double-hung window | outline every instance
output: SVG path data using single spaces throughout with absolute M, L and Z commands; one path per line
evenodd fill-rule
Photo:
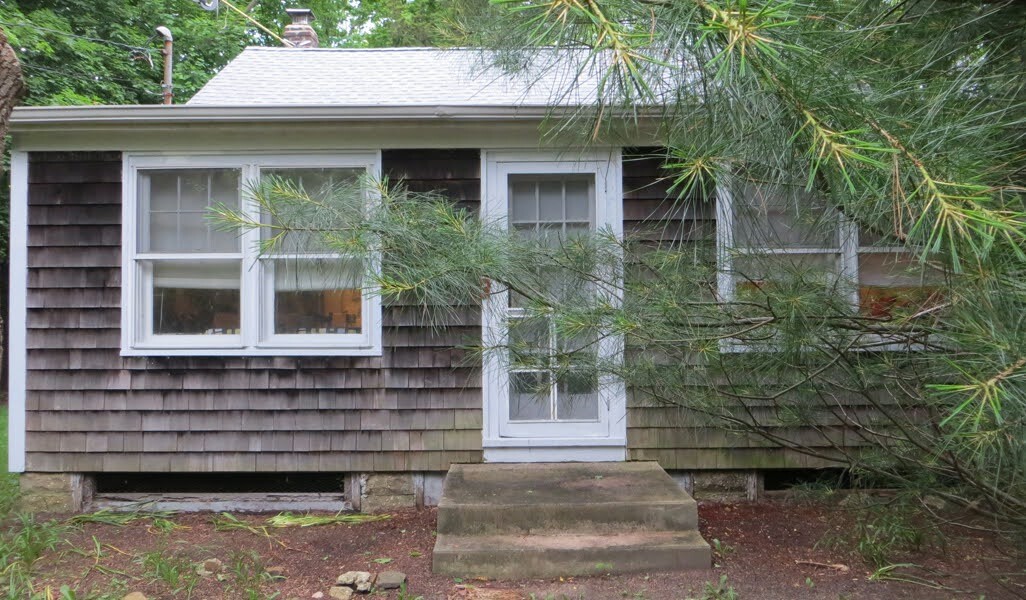
M 893 316 L 896 310 L 928 305 L 934 293 L 939 271 L 921 263 L 901 243 L 889 242 L 885 237 L 862 231 L 839 211 L 817 196 L 800 189 L 789 189 L 770 185 L 740 184 L 719 186 L 717 201 L 717 231 L 719 251 L 718 287 L 721 297 L 727 300 L 737 299 L 789 274 L 801 274 L 805 280 L 819 280 L 847 297 L 853 309 L 863 316 L 884 319 Z
M 232 229 L 212 215 L 212 208 L 221 206 L 243 213 L 248 220 L 272 224 L 249 192 L 273 176 L 318 201 L 365 174 L 378 175 L 380 162 L 377 153 L 351 153 L 339 155 L 237 156 L 127 156 L 125 166 L 122 348 L 125 355 L 300 355 L 305 354 L 376 355 L 381 353 L 380 299 L 364 278 L 376 257 L 342 256 L 293 232 L 270 252 L 260 253 L 261 237 L 269 235 L 267 228 Z

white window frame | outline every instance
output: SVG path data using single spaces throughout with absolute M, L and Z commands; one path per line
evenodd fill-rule
M 774 255 L 778 256 L 804 254 L 839 255 L 837 275 L 841 282 L 846 284 L 848 302 L 857 311 L 860 305 L 860 256 L 868 254 L 911 254 L 907 248 L 886 246 L 860 246 L 858 227 L 841 212 L 837 212 L 838 247 L 817 248 L 753 247 L 737 248 L 734 242 L 733 180 L 729 177 L 724 177 L 716 185 L 716 220 L 717 290 L 722 302 L 732 302 L 736 294 L 736 284 L 733 266 L 735 256 L 748 254 L 753 255 Z M 882 351 L 907 349 L 909 345 L 891 342 L 878 335 L 866 335 L 859 349 Z M 727 339 L 721 341 L 720 347 L 723 352 L 739 352 L 772 349 L 763 346 L 755 347 Z
M 626 390 L 623 382 L 609 376 L 599 377 L 599 421 L 557 421 L 535 424 L 529 422 L 517 423 L 512 430 L 508 421 L 509 367 L 496 351 L 486 351 L 483 361 L 483 444 L 485 460 L 490 462 L 545 461 L 621 461 L 626 459 Z M 595 201 L 593 223 L 596 228 L 608 228 L 622 238 L 623 207 L 621 155 L 618 148 L 604 150 L 551 152 L 518 150 L 488 150 L 482 152 L 482 189 L 484 193 L 481 210 L 481 219 L 502 228 L 508 227 L 508 176 L 513 175 L 538 175 L 581 174 L 593 176 Z M 502 348 L 505 344 L 506 334 L 504 325 L 495 323 L 495 316 L 509 311 L 508 291 L 494 290 L 482 303 L 482 340 L 485 348 Z M 623 341 L 607 338 L 598 347 L 602 357 L 622 357 Z
M 273 275 L 263 264 L 268 258 L 259 256 L 260 229 L 251 229 L 240 232 L 240 246 L 237 254 L 153 253 L 153 258 L 191 260 L 239 259 L 240 263 L 240 333 L 236 335 L 152 335 L 152 274 L 144 261 L 151 255 L 138 252 L 139 220 L 138 175 L 140 170 L 161 169 L 235 168 L 240 170 L 242 186 L 259 180 L 261 169 L 316 168 L 366 169 L 373 178 L 381 175 L 381 151 L 349 151 L 328 153 L 263 154 L 259 153 L 231 155 L 194 153 L 173 155 L 141 153 L 125 154 L 123 161 L 122 220 L 122 356 L 286 356 L 290 355 L 343 356 L 380 356 L 382 352 L 381 297 L 374 285 L 365 285 L 362 303 L 362 332 L 357 334 L 273 334 Z M 241 193 L 240 209 L 254 219 L 260 217 L 257 202 Z M 330 254 L 289 254 L 288 258 L 335 258 Z M 379 268 L 379 257 L 370 256 L 371 268 Z M 377 197 L 368 197 L 369 204 L 377 201 Z

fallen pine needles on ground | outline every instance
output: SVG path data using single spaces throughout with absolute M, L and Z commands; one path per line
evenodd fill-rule
M 168 511 L 142 511 L 120 512 L 104 509 L 92 513 L 76 515 L 68 519 L 68 523 L 73 525 L 94 524 L 103 524 L 121 527 L 140 520 L 150 520 L 168 522 L 175 513 Z
M 304 527 L 343 524 L 359 524 L 387 520 L 392 515 L 384 514 L 338 513 L 334 515 L 296 515 L 289 512 L 283 512 L 268 519 L 267 524 L 271 527 L 277 528 L 294 527 Z

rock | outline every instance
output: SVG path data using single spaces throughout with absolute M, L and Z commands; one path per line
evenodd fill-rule
M 286 579 L 285 568 L 280 566 L 273 566 L 265 568 L 265 572 L 273 579 Z
M 198 575 L 205 576 L 220 573 L 223 569 L 223 565 L 222 561 L 216 558 L 210 558 L 205 560 L 199 565 L 198 565 L 196 570 Z
M 122 600 L 148 600 L 144 594 L 140 592 L 132 592 L 124 596 Z
M 373 580 L 369 579 L 364 581 L 357 581 L 356 586 L 356 591 L 362 593 L 368 593 L 372 590 L 373 586 Z
M 376 589 L 385 590 L 398 589 L 406 580 L 406 574 L 396 571 L 384 571 L 386 572 L 379 573 L 376 579 L 375 587 Z
M 352 588 L 345 586 L 332 586 L 329 591 L 329 596 L 334 599 L 339 600 L 350 600 L 354 593 Z
M 360 571 L 348 571 L 339 576 L 336 582 L 335 586 L 342 586 L 357 587 L 362 582 L 372 582 L 372 575 L 370 572 Z
M 324 593 L 319 591 L 312 594 L 311 598 L 316 599 L 320 599 L 324 597 Z

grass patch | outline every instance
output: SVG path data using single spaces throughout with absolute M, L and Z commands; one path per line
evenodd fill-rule
M 4 404 L 0 409 L 0 521 L 4 521 L 12 509 L 18 494 L 18 479 L 17 474 L 7 472 L 8 460 L 8 407 Z

